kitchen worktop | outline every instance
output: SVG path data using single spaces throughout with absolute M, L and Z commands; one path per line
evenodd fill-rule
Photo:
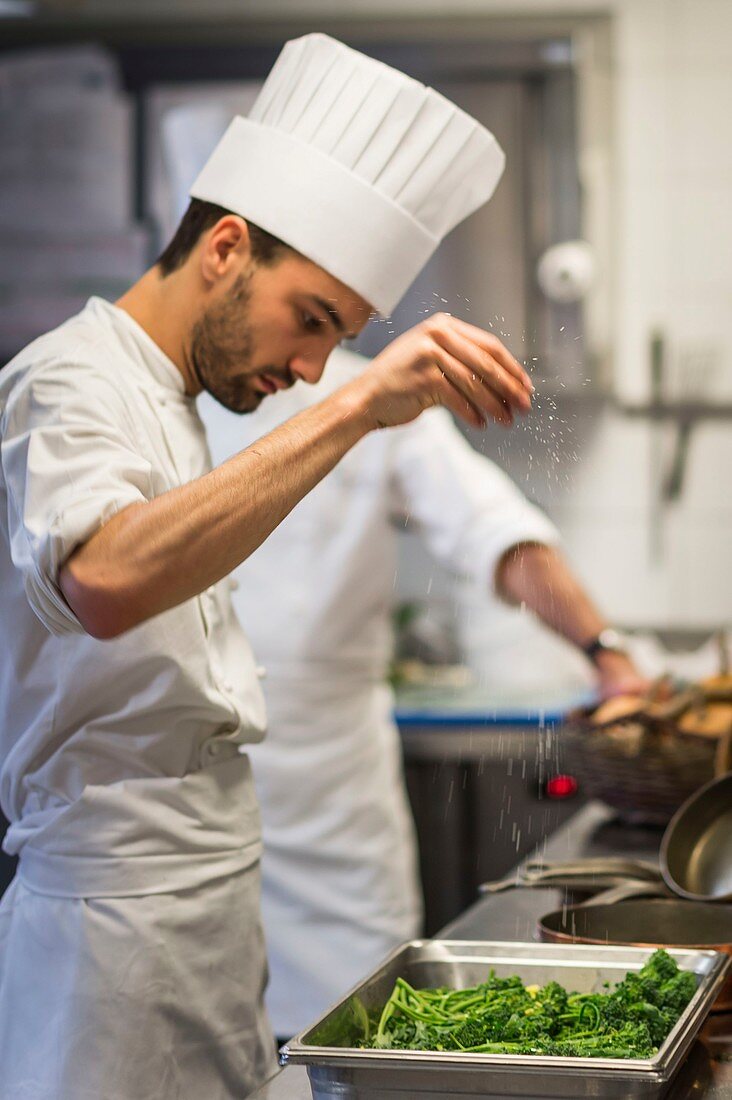
M 551 690 L 527 692 L 501 691 L 494 685 L 489 687 L 479 684 L 472 683 L 457 687 L 420 685 L 398 687 L 395 694 L 395 718 L 401 728 L 417 724 L 423 726 L 432 724 L 441 725 L 543 725 L 560 721 L 570 711 L 591 701 L 592 694 L 568 690 Z
M 657 855 L 663 831 L 617 824 L 611 811 L 594 801 L 582 809 L 547 841 L 540 854 L 551 860 L 573 859 L 592 856 L 623 855 L 654 859 Z M 562 904 L 562 893 L 555 890 L 536 890 L 520 889 L 501 894 L 484 896 L 440 932 L 440 938 L 532 941 L 538 918 Z M 732 1100 L 732 1012 L 710 1017 L 703 1034 L 703 1041 L 696 1042 L 665 1100 Z M 292 1066 L 281 1071 L 252 1096 L 250 1100 L 311 1100 L 311 1093 L 305 1068 Z

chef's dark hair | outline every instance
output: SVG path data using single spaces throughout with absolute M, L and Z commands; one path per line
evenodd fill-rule
M 192 199 L 178 226 L 172 239 L 156 262 L 165 277 L 180 268 L 187 259 L 203 233 L 215 225 L 219 220 L 232 212 L 215 204 L 196 199 Z M 255 262 L 266 266 L 275 263 L 286 251 L 291 250 L 284 242 L 259 227 L 247 219 L 252 257 Z

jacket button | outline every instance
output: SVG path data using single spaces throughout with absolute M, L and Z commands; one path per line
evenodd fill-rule
M 256 675 L 260 680 L 265 678 L 267 674 L 267 670 L 265 666 L 259 665 L 256 669 Z

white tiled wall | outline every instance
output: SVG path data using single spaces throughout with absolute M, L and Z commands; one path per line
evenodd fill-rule
M 636 404 L 649 400 L 649 342 L 652 331 L 661 330 L 666 343 L 667 395 L 732 404 L 732 3 L 728 0 L 576 0 L 561 5 L 562 12 L 611 11 L 613 24 L 606 74 L 613 115 L 613 278 L 610 350 L 615 394 L 624 402 Z M 499 449 L 491 436 L 485 449 L 560 523 L 570 557 L 609 616 L 624 624 L 711 628 L 732 620 L 732 419 L 700 422 L 692 434 L 682 496 L 678 502 L 658 506 L 661 479 L 670 467 L 676 429 L 589 406 L 561 410 L 571 430 L 555 448 L 538 446 L 526 435 Z M 513 5 L 513 15 L 525 10 L 549 15 L 557 5 L 536 2 Z M 464 5 L 472 11 L 496 12 L 501 5 L 477 0 Z M 412 579 L 433 567 L 415 565 L 416 551 L 411 547 Z
M 626 399 L 643 401 L 648 395 L 648 338 L 652 329 L 659 328 L 666 338 L 670 389 L 681 397 L 700 389 L 720 401 L 732 401 L 732 343 L 728 338 L 732 293 L 732 6 L 728 0 L 616 0 L 614 71 L 617 140 L 619 337 L 615 365 L 616 387 Z
M 617 338 L 612 349 L 615 392 L 625 401 L 642 402 L 649 397 L 649 337 L 654 328 L 664 333 L 668 397 L 732 402 L 732 5 L 726 0 L 616 0 L 611 66 L 615 100 L 617 259 Z M 674 429 L 606 413 L 585 442 L 568 493 L 553 509 L 576 565 L 611 614 L 627 623 L 652 623 L 697 627 L 732 621 L 732 420 L 700 422 L 692 434 L 682 496 L 678 502 L 655 508 L 662 476 L 668 471 L 675 439 Z

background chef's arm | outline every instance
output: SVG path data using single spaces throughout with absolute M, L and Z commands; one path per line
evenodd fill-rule
M 419 526 L 432 552 L 458 575 L 472 579 L 482 587 L 490 577 L 490 588 L 509 602 L 528 606 L 552 629 L 580 647 L 591 641 L 607 624 L 559 551 L 560 534 L 541 511 L 532 505 L 503 471 L 470 446 L 445 410 L 431 410 L 394 437 L 397 501 Z M 640 679 L 627 657 L 604 652 L 597 661 L 600 690 L 605 694 L 635 689 Z
M 509 548 L 501 557 L 495 571 L 494 590 L 507 603 L 529 607 L 550 629 L 580 647 L 588 645 L 608 624 L 557 547 L 532 542 L 523 542 Z M 620 652 L 600 651 L 596 659 L 601 691 L 605 694 L 642 690 L 646 686 L 628 656 Z
M 550 628 L 579 647 L 587 645 L 608 625 L 558 549 L 531 540 L 510 547 L 501 557 L 496 568 L 493 587 L 497 595 L 509 604 L 527 606 Z

